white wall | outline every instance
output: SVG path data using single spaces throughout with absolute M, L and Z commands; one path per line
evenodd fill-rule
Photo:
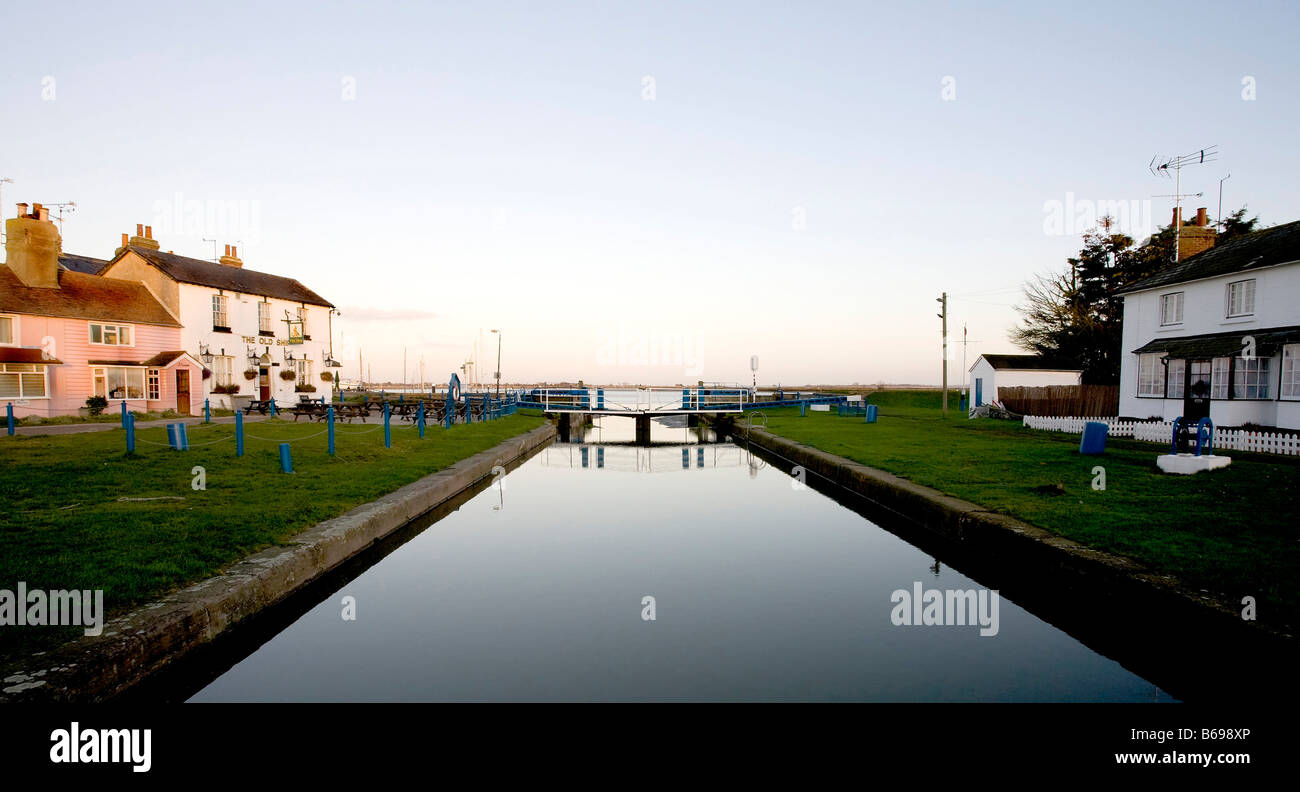
M 244 380 L 243 371 L 248 368 L 247 348 L 255 345 L 259 355 L 267 350 L 266 337 L 260 336 L 257 303 L 263 301 L 261 296 L 223 291 L 227 299 L 227 319 L 232 333 L 213 332 L 212 297 L 219 290 L 209 287 L 180 283 L 181 322 L 184 326 L 182 336 L 185 349 L 198 357 L 201 343 L 208 346 L 214 355 L 226 354 L 234 357 L 232 364 L 232 382 L 240 385 L 240 396 L 259 397 L 258 380 Z M 318 389 L 309 396 L 316 398 L 329 395 L 331 384 L 320 381 L 319 374 L 326 370 L 322 353 L 330 349 L 330 319 L 327 306 L 307 305 L 304 333 L 312 339 L 301 344 L 279 344 L 287 339 L 287 326 L 283 320 L 287 309 L 293 317 L 301 304 L 273 298 L 270 302 L 271 320 L 276 339 L 269 344 L 270 382 L 273 398 L 285 404 L 298 401 L 297 382 L 280 379 L 280 371 L 294 366 L 284 360 L 285 352 L 311 360 L 311 383 Z M 212 406 L 229 407 L 228 397 L 210 392 L 216 382 L 214 377 L 203 382 L 204 397 L 210 397 Z M 251 344 L 244 337 L 264 338 L 261 343 Z
M 1021 369 L 994 369 L 982 355 L 970 369 L 970 405 L 975 407 L 975 378 L 983 378 L 981 399 L 984 404 L 999 400 L 999 389 L 1009 387 L 1035 387 L 1080 385 L 1082 372 Z
M 1121 364 L 1120 415 L 1143 418 L 1157 414 L 1168 420 L 1182 415 L 1182 400 L 1137 397 L 1138 356 L 1131 352 L 1154 339 L 1215 333 L 1238 332 L 1244 337 L 1257 330 L 1300 324 L 1300 263 L 1293 263 L 1249 273 L 1238 273 L 1131 294 L 1125 297 Z M 1281 357 L 1278 353 L 1270 362 L 1270 401 L 1211 399 L 1211 419 L 1216 425 L 1234 426 L 1249 422 L 1300 429 L 1300 406 L 1276 402 Z M 1255 312 L 1251 317 L 1226 318 L 1226 284 L 1248 278 L 1256 279 Z M 1176 292 L 1184 292 L 1183 323 L 1161 326 L 1161 296 Z

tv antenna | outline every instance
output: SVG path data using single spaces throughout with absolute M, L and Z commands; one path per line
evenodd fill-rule
M 70 201 L 68 202 L 61 202 L 46 204 L 47 207 L 54 207 L 58 210 L 55 219 L 59 226 L 60 235 L 62 236 L 64 216 L 65 212 L 70 214 L 75 211 L 77 204 Z
M 1190 197 L 1181 194 L 1181 171 L 1183 167 L 1216 161 L 1218 157 L 1217 144 L 1186 155 L 1162 158 L 1158 155 L 1154 156 L 1149 164 L 1149 169 L 1153 175 L 1168 177 L 1170 172 L 1174 171 L 1176 184 L 1175 193 L 1168 197 L 1175 197 L 1175 242 L 1173 256 L 1174 263 L 1178 262 L 1182 221 L 1181 208 L 1182 197 Z

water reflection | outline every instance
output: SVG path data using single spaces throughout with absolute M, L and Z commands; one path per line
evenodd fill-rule
M 981 584 L 746 451 L 678 417 L 654 422 L 650 447 L 637 447 L 632 419 L 601 418 L 574 442 L 555 443 L 356 576 L 321 593 L 316 604 L 197 693 L 194 701 L 585 700 L 1169 700 L 1162 690 L 1003 597 L 998 634 L 989 638 L 970 626 L 894 626 L 891 594 L 924 583 L 926 589 L 979 590 Z M 340 618 L 343 596 L 356 597 L 357 619 Z M 644 598 L 654 597 L 655 619 L 644 618 Z

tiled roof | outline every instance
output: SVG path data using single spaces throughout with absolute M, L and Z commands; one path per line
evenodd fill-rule
M 71 254 L 60 254 L 58 258 L 59 264 L 63 268 L 85 274 L 97 274 L 102 267 L 107 264 L 107 260 Z
M 1300 260 L 1300 220 L 1243 235 L 1218 244 L 1214 247 L 1176 263 L 1156 274 L 1120 290 L 1122 294 L 1240 272 L 1246 272 L 1289 262 Z
M 124 359 L 103 359 L 86 361 L 91 365 L 114 366 L 142 366 L 154 368 L 162 368 L 168 366 L 177 359 L 187 354 L 183 351 L 169 351 L 160 353 L 144 361 L 136 361 Z
M 1035 355 L 991 354 L 980 355 L 995 369 L 1070 371 L 1082 371 L 1076 366 L 1072 366 Z
M 14 347 L 0 347 L 0 363 L 16 363 L 61 364 L 61 360 L 50 358 L 45 358 L 41 349 Z
M 28 287 L 6 266 L 0 266 L 0 312 L 80 319 L 114 321 L 175 327 L 181 326 L 140 282 L 109 279 L 65 269 L 58 270 L 59 288 Z
M 135 253 L 176 281 L 247 294 L 330 307 L 334 305 L 295 279 L 199 259 L 192 258 L 136 246 L 130 246 L 126 249 Z
M 1167 338 L 1156 338 L 1133 352 L 1138 354 L 1162 352 L 1172 358 L 1184 359 L 1241 356 L 1245 347 L 1243 340 L 1248 336 L 1255 340 L 1255 354 L 1261 356 L 1271 356 L 1281 344 L 1300 343 L 1300 326 L 1284 327 L 1226 332 Z

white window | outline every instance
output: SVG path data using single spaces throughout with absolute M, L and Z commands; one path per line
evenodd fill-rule
M 147 389 L 148 399 L 156 401 L 161 399 L 160 382 L 160 371 L 157 369 L 149 369 L 147 373 Z
M 1230 358 L 1222 357 L 1213 359 L 1212 385 L 1211 390 L 1211 398 L 1218 399 L 1227 399 L 1229 391 Z
M 1179 292 L 1161 296 L 1161 325 L 1169 325 L 1182 323 L 1183 317 L 1184 293 Z
M 111 400 L 132 399 L 141 399 L 145 397 L 145 369 L 136 367 L 97 367 L 92 369 L 93 393 Z
M 259 332 L 263 335 L 273 335 L 273 329 L 271 325 L 271 307 L 268 301 L 262 301 L 257 303 L 258 309 Z
M 1160 397 L 1164 396 L 1163 385 L 1163 368 L 1161 362 L 1161 354 L 1144 354 L 1139 356 L 1138 396 Z
M 295 360 L 297 380 L 299 385 L 306 385 L 311 384 L 310 376 L 311 374 L 311 366 L 312 360 L 303 358 Z
M 15 316 L 0 316 L 0 345 L 12 345 L 16 344 L 15 339 L 17 335 L 16 331 L 17 321 Z
M 1227 317 L 1233 317 L 1251 315 L 1255 310 L 1255 289 L 1257 282 L 1253 279 L 1230 283 L 1227 287 Z
M 1257 356 L 1249 359 L 1237 358 L 1235 362 L 1234 375 L 1233 398 L 1244 399 L 1267 399 L 1269 395 L 1269 363 L 1271 358 Z
M 46 375 L 46 366 L 38 364 L 4 363 L 0 365 L 0 398 L 48 398 Z
M 1291 344 L 1283 347 L 1282 369 L 1281 376 L 1281 398 L 1293 398 L 1300 397 L 1300 344 Z
M 212 309 L 213 317 L 212 321 L 214 327 L 229 328 L 228 313 L 228 304 L 227 297 L 223 295 L 217 294 L 212 296 Z
M 89 330 L 90 343 L 111 346 L 132 346 L 132 327 L 128 325 L 119 325 L 95 323 L 89 323 Z
M 235 359 L 231 356 L 214 356 L 212 366 L 214 384 L 219 385 L 228 385 L 232 384 L 233 360 Z
M 1186 368 L 1186 361 L 1182 359 L 1170 359 L 1166 369 L 1166 386 L 1165 397 L 1173 399 L 1181 399 L 1184 395 L 1184 376 Z

